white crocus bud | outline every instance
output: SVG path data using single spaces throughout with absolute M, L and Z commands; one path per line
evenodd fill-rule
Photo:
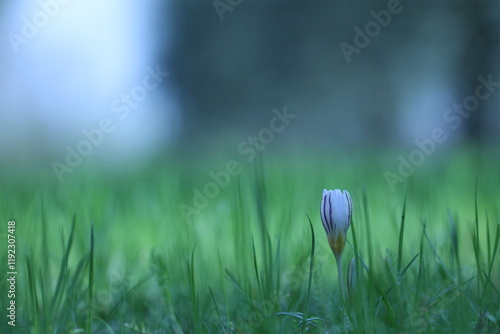
M 346 234 L 351 223 L 352 209 L 352 200 L 347 190 L 342 191 L 338 189 L 332 190 L 328 190 L 324 189 L 320 209 L 321 219 L 326 232 L 329 244 L 335 256 L 336 260 L 339 279 L 339 287 L 341 291 L 342 297 L 345 303 L 345 296 L 342 269 L 342 255 L 346 241 Z
M 343 252 L 345 245 L 347 232 L 351 223 L 352 209 L 352 201 L 350 195 L 346 189 L 342 191 L 338 189 L 332 190 L 328 190 L 324 189 L 323 194 L 320 212 L 322 221 L 327 235 L 329 244 L 335 256 L 340 256 Z

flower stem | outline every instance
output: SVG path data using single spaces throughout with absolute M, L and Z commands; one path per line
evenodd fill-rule
M 336 261 L 337 265 L 339 279 L 338 280 L 339 284 L 339 288 L 341 292 L 342 298 L 342 302 L 345 304 L 346 299 L 345 298 L 344 284 L 342 268 L 342 254 L 337 255 L 335 254 Z

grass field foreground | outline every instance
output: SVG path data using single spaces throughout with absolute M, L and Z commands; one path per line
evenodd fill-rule
M 0 304 L 2 311 L 1 333 L 289 333 L 300 332 L 325 333 L 348 332 L 357 333 L 498 332 L 500 328 L 500 268 L 497 256 L 500 236 L 498 157 L 482 153 L 480 162 L 468 152 L 451 155 L 431 168 L 424 165 L 392 192 L 383 175 L 387 165 L 374 157 L 339 159 L 323 156 L 274 158 L 260 158 L 251 164 L 239 163 L 241 171 L 220 184 L 216 195 L 195 205 L 196 188 L 203 194 L 205 185 L 215 180 L 210 173 L 223 170 L 230 159 L 223 158 L 194 163 L 159 163 L 126 177 L 97 172 L 89 166 L 60 184 L 51 182 L 12 184 L 4 177 L 1 191 L 2 245 L 7 245 L 7 221 L 16 221 L 16 327 L 8 325 L 7 272 L 7 247 L 1 246 Z M 353 201 L 352 222 L 343 256 L 344 280 L 350 281 L 351 289 L 343 303 L 338 286 L 335 259 L 329 247 L 319 214 L 322 191 L 326 189 L 348 189 Z M 194 209 L 187 218 L 182 205 Z M 347 270 L 353 257 L 356 271 Z

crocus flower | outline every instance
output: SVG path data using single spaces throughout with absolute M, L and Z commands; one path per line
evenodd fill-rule
M 335 255 L 339 277 L 339 284 L 342 295 L 345 301 L 345 296 L 343 284 L 342 267 L 342 255 L 346 241 L 346 234 L 351 223 L 352 211 L 352 201 L 348 191 L 344 190 L 342 191 L 338 189 L 332 190 L 328 190 L 324 189 L 320 209 L 320 213 L 323 225 L 325 229 L 330 247 Z
M 328 190 L 324 189 L 323 194 L 320 213 L 322 221 L 327 235 L 329 244 L 335 256 L 340 256 L 343 252 L 346 240 L 347 231 L 351 223 L 352 209 L 352 201 L 350 195 L 346 190 L 342 191 L 338 189 L 332 190 Z

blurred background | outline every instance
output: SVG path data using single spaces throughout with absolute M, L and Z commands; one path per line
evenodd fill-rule
M 289 149 L 347 148 L 364 150 L 414 148 L 414 139 L 430 138 L 433 129 L 441 127 L 449 138 L 442 147 L 465 144 L 484 146 L 494 145 L 500 141 L 500 92 L 493 92 L 455 128 L 445 118 L 446 111 L 476 92 L 479 76 L 500 82 L 500 4 L 486 1 L 368 1 L 361 3 L 285 0 L 277 1 L 219 0 L 124 1 L 68 0 L 17 1 L 9 0 L 0 3 L 0 32 L 4 37 L 0 47 L 2 70 L 0 82 L 0 157 L 3 169 L 25 172 L 23 166 L 53 173 L 54 160 L 64 165 L 70 150 L 89 153 L 75 164 L 96 164 L 102 167 L 140 165 L 173 150 L 192 152 L 228 147 L 228 137 L 234 142 L 230 148 L 269 124 L 273 108 L 286 109 L 298 117 L 272 146 Z M 97 143 L 88 148 L 80 142 L 88 140 L 86 133 Z M 93 130 L 101 128 L 103 120 L 107 132 L 101 136 Z

